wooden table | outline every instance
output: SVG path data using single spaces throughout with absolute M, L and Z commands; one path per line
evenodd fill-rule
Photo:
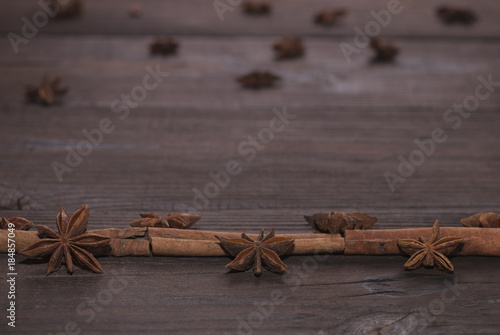
M 500 82 L 500 8 L 496 0 L 452 1 L 457 5 L 473 6 L 480 20 L 470 27 L 444 25 L 435 17 L 435 1 L 401 1 L 402 9 L 382 31 L 381 37 L 398 46 L 401 52 L 395 64 L 371 64 L 371 51 L 365 47 L 348 62 L 339 47 L 342 42 L 353 45 L 354 29 L 374 20 L 369 11 L 387 9 L 387 1 L 339 1 L 337 6 L 346 8 L 349 14 L 330 30 L 311 24 L 314 12 L 333 5 L 328 1 L 276 1 L 270 17 L 246 17 L 238 6 L 220 21 L 211 1 L 137 1 L 143 13 L 139 19 L 130 18 L 127 11 L 135 1 L 87 0 L 81 19 L 49 22 L 15 52 L 4 36 L 0 50 L 0 174 L 0 216 L 22 216 L 55 228 L 55 217 L 61 203 L 71 212 L 85 202 L 91 209 L 90 228 L 125 227 L 143 211 L 170 212 L 193 206 L 195 190 L 212 192 L 205 207 L 197 210 L 203 217 L 196 229 L 255 232 L 273 227 L 283 234 L 313 232 L 301 216 L 323 211 L 361 211 L 380 218 L 375 228 L 430 227 L 437 218 L 443 226 L 458 226 L 461 218 L 483 211 L 500 211 L 500 86 L 467 117 L 446 121 L 447 110 L 475 95 L 479 76 Z M 100 258 L 106 274 L 96 275 L 78 268 L 72 277 L 62 270 L 46 278 L 44 262 L 27 262 L 17 255 L 16 328 L 8 327 L 2 316 L 1 332 L 29 334 L 253 334 L 498 334 L 500 330 L 500 271 L 498 259 L 474 257 L 453 259 L 456 271 L 451 275 L 434 270 L 403 271 L 404 257 L 367 257 L 332 255 L 319 260 L 312 257 L 289 257 L 286 276 L 265 272 L 260 279 L 248 273 L 226 273 L 227 258 Z M 24 98 L 24 84 L 37 84 L 45 72 L 60 76 L 70 90 L 61 103 L 50 107 L 28 104 Z M 111 119 L 113 128 L 71 172 L 64 173 L 60 182 L 53 169 L 53 162 L 66 163 L 67 147 L 74 150 L 85 137 L 81 131 L 98 128 L 103 119 Z M 442 128 L 446 139 L 391 191 L 384 173 L 398 173 L 399 155 L 408 160 L 420 141 L 428 139 L 435 128 Z M 148 66 L 170 72 L 126 117 L 111 110 L 113 100 L 140 90 Z M 0 28 L 5 37 L 10 31 L 21 35 L 22 17 L 31 18 L 41 9 L 35 0 L 1 3 Z M 302 35 L 307 50 L 305 58 L 281 62 L 273 60 L 272 44 L 283 34 Z M 271 70 L 283 78 L 276 88 L 258 91 L 241 89 L 234 78 L 255 69 Z M 176 56 L 150 56 L 148 47 L 155 36 L 172 35 L 182 44 Z M 224 170 L 231 160 L 237 161 L 242 172 L 231 176 L 229 183 L 215 192 L 210 173 Z M 267 131 L 275 109 L 294 115 L 281 131 Z M 261 135 L 254 156 L 246 140 Z M 0 255 L 2 275 L 5 279 L 7 255 Z M 1 300 L 6 301 L 7 287 L 2 279 Z

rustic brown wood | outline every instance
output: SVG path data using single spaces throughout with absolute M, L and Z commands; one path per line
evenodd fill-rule
M 479 212 L 500 212 L 500 132 L 500 92 L 496 91 L 454 131 L 443 119 L 445 111 L 474 93 L 480 75 L 500 80 L 499 5 L 494 0 L 452 1 L 455 6 L 474 7 L 479 22 L 469 27 L 443 25 L 435 15 L 435 0 L 401 1 L 404 8 L 382 32 L 380 37 L 401 48 L 395 64 L 370 64 L 371 51 L 365 48 L 348 63 L 339 48 L 340 42 L 353 43 L 355 26 L 362 28 L 372 19 L 369 11 L 386 9 L 387 0 L 335 1 L 348 12 L 338 25 L 326 29 L 313 24 L 313 13 L 333 6 L 331 1 L 273 0 L 273 13 L 267 17 L 245 17 L 238 8 L 226 13 L 221 23 L 210 1 L 145 0 L 140 2 L 142 17 L 133 20 L 127 14 L 131 4 L 118 0 L 86 0 L 83 15 L 78 19 L 49 23 L 15 55 L 6 37 L 9 32 L 21 33 L 23 15 L 30 19 L 39 9 L 38 0 L 4 1 L 0 4 L 0 31 L 3 35 L 0 51 L 0 217 L 20 216 L 55 229 L 55 218 L 61 203 L 71 212 L 86 202 L 90 207 L 89 229 L 123 228 L 141 212 L 180 212 L 180 204 L 193 205 L 193 188 L 201 189 L 212 180 L 208 173 L 220 171 L 233 159 L 241 163 L 242 170 L 199 214 L 203 215 L 195 229 L 255 233 L 275 226 L 278 233 L 306 234 L 313 232 L 302 216 L 328 211 L 363 212 L 380 219 L 372 229 L 426 228 L 439 218 L 442 228 L 461 225 L 459 220 Z M 500 296 L 498 258 L 489 257 L 454 257 L 455 274 L 450 275 L 433 270 L 404 271 L 402 255 L 380 257 L 333 255 L 286 257 L 287 271 L 283 276 L 265 272 L 258 280 L 251 273 L 227 274 L 225 258 L 153 257 L 99 257 L 106 274 L 94 275 L 78 268 L 72 278 L 62 270 L 46 278 L 46 263 L 27 261 L 18 255 L 16 289 L 17 327 L 7 329 L 3 313 L 0 333 L 75 333 L 73 326 L 88 334 L 239 334 L 334 334 L 342 333 L 421 334 L 498 334 Z M 444 127 L 449 138 L 392 193 L 388 187 L 383 172 L 397 170 L 399 154 L 407 158 L 416 147 L 413 140 L 428 138 L 435 127 Z M 112 119 L 117 128 L 59 183 L 50 165 L 55 161 L 64 162 L 68 145 L 74 148 L 84 137 L 82 129 L 93 130 L 105 116 Z M 111 102 L 141 84 L 147 66 L 157 66 L 171 74 L 123 121 L 110 108 Z M 284 109 L 297 116 L 250 162 L 237 152 L 239 144 L 269 126 L 275 108 Z M 60 104 L 47 108 L 25 103 L 24 85 L 39 82 L 45 72 L 60 77 L 69 90 Z M 233 78 L 257 68 L 278 73 L 283 82 L 275 88 L 258 92 L 242 90 Z M 300 35 L 308 52 L 301 59 L 275 63 L 271 45 L 282 35 Z M 148 47 L 155 37 L 169 34 L 181 42 L 178 53 L 167 58 L 150 56 Z M 281 293 L 285 297 L 264 312 L 258 307 Z M 2 279 L 0 300 L 6 302 L 7 284 Z M 0 264 L 7 264 L 7 255 L 0 255 Z

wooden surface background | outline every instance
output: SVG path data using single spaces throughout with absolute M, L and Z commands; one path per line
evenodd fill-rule
M 85 202 L 92 208 L 89 228 L 124 227 L 142 211 L 169 212 L 193 204 L 193 187 L 201 190 L 212 180 L 208 173 L 223 170 L 229 161 L 238 160 L 243 170 L 199 212 L 203 217 L 195 229 L 255 232 L 276 227 L 279 232 L 312 232 L 301 216 L 322 211 L 361 211 L 380 218 L 375 228 L 429 227 L 438 218 L 443 226 L 458 226 L 460 218 L 484 211 L 500 211 L 500 87 L 454 131 L 442 118 L 446 110 L 474 93 L 480 75 L 500 82 L 500 7 L 497 0 L 449 1 L 453 4 L 473 6 L 480 20 L 471 27 L 441 25 L 435 15 L 436 1 L 401 1 L 403 8 L 381 34 L 402 50 L 395 64 L 370 64 L 371 50 L 365 49 L 348 63 L 339 48 L 341 42 L 353 43 L 354 29 L 371 21 L 370 11 L 385 9 L 388 1 L 338 1 L 335 6 L 347 8 L 348 14 L 337 26 L 327 29 L 312 25 L 312 15 L 319 9 L 332 6 L 331 1 L 274 1 L 273 15 L 260 18 L 243 16 L 239 7 L 219 20 L 211 1 L 137 1 L 144 14 L 136 20 L 126 14 L 133 1 L 87 0 L 81 19 L 49 22 L 15 54 L 6 37 L 10 31 L 21 35 L 22 21 L 41 9 L 34 0 L 0 3 L 0 30 L 3 36 L 0 51 L 0 216 L 21 216 L 55 228 L 55 217 L 61 203 L 71 212 Z M 100 258 L 106 274 L 97 276 L 78 268 L 72 277 L 62 270 L 46 278 L 45 263 L 29 262 L 17 255 L 17 328 L 6 327 L 6 317 L 2 317 L 1 332 L 29 334 L 341 334 L 498 334 L 500 330 L 500 260 L 487 258 L 454 258 L 456 272 L 452 275 L 424 269 L 405 273 L 403 257 L 364 257 L 333 255 L 318 260 L 313 257 L 288 257 L 289 272 L 282 276 L 266 272 L 260 279 L 249 273 L 226 273 L 226 258 Z M 442 127 L 449 138 L 392 193 L 383 173 L 398 170 L 398 155 L 408 156 L 416 147 L 414 140 L 428 138 L 435 127 Z M 96 128 L 102 118 L 110 118 L 116 128 L 60 183 L 51 166 L 55 160 L 64 164 L 67 146 L 74 148 L 84 137 L 81 130 Z M 157 67 L 171 74 L 123 121 L 110 109 L 111 102 L 141 84 L 146 66 Z M 23 97 L 25 84 L 37 84 L 45 73 L 60 75 L 70 91 L 59 104 L 49 107 L 28 104 Z M 239 144 L 268 126 L 275 108 L 297 116 L 249 163 L 238 151 Z M 271 46 L 284 33 L 302 36 L 307 49 L 304 59 L 274 62 Z M 268 69 L 283 77 L 277 88 L 259 91 L 242 90 L 234 78 L 253 69 Z M 181 44 L 177 56 L 152 57 L 147 49 L 154 36 L 173 35 Z M 2 315 L 6 307 L 7 286 L 2 279 Z M 2 278 L 7 274 L 7 256 L 0 255 Z

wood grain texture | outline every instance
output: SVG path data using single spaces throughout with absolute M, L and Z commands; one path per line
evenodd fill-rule
M 333 6 L 331 1 L 273 1 L 274 13 L 268 18 L 245 18 L 237 7 L 220 22 L 211 1 L 144 0 L 139 3 L 144 13 L 140 19 L 129 19 L 127 9 L 136 2 L 85 0 L 85 13 L 80 19 L 49 23 L 15 55 L 5 35 L 10 32 L 20 33 L 23 15 L 30 18 L 40 9 L 35 0 L 0 3 L 0 116 L 0 216 L 22 216 L 55 229 L 55 218 L 61 203 L 72 213 L 84 202 L 90 205 L 89 229 L 124 228 L 142 212 L 151 210 L 161 215 L 194 205 L 195 189 L 202 191 L 213 179 L 209 173 L 225 170 L 228 161 L 236 160 L 243 169 L 202 208 L 195 209 L 203 216 L 194 229 L 256 233 L 275 226 L 278 233 L 312 233 L 302 215 L 331 211 L 362 212 L 380 218 L 374 228 L 431 227 L 436 218 L 442 226 L 460 226 L 460 219 L 478 212 L 500 211 L 500 87 L 455 129 L 443 117 L 447 110 L 475 93 L 479 75 L 500 82 L 499 4 L 494 0 L 456 1 L 452 4 L 474 7 L 480 21 L 472 27 L 444 26 L 435 17 L 436 2 L 428 0 L 401 1 L 404 8 L 381 33 L 402 50 L 395 64 L 371 65 L 371 51 L 365 48 L 348 63 L 339 47 L 342 42 L 352 43 L 356 26 L 362 27 L 371 20 L 370 11 L 384 9 L 388 1 L 337 1 L 334 5 L 348 9 L 348 15 L 336 26 L 326 30 L 311 23 L 315 11 Z M 250 273 L 232 274 L 223 269 L 229 258 L 147 257 L 99 258 L 106 274 L 94 275 L 78 268 L 72 278 L 62 270 L 46 278 L 44 262 L 31 262 L 17 255 L 17 328 L 0 324 L 1 333 L 42 334 L 70 334 L 78 327 L 83 334 L 343 334 L 498 334 L 500 327 L 500 272 L 497 258 L 461 257 L 451 259 L 456 269 L 454 276 L 425 269 L 405 273 L 403 256 L 373 257 L 334 255 L 319 259 L 311 257 L 288 257 L 286 276 L 265 273 L 258 280 Z M 383 173 L 397 172 L 400 154 L 407 159 L 417 147 L 414 141 L 429 138 L 436 127 L 444 128 L 447 139 L 392 193 Z M 59 183 L 51 165 L 54 161 L 65 163 L 68 146 L 74 149 L 85 138 L 81 131 L 96 129 L 103 118 L 110 118 L 116 128 Z M 61 102 L 49 108 L 24 102 L 24 84 L 37 84 L 45 73 L 60 75 L 70 90 Z M 158 66 L 170 75 L 122 120 L 111 110 L 111 103 L 141 84 L 147 69 Z M 270 126 L 274 109 L 284 110 L 296 117 L 252 158 L 238 147 Z M 281 85 L 271 90 L 251 91 L 240 89 L 234 77 L 255 69 L 271 70 L 282 77 Z M 274 62 L 271 46 L 282 34 L 302 35 L 306 49 L 306 57 L 293 61 Z M 172 35 L 181 42 L 178 54 L 170 57 L 151 57 L 147 49 L 154 36 Z M 6 301 L 6 267 L 2 267 L 1 302 Z M 7 255 L 0 255 L 0 264 L 7 264 Z

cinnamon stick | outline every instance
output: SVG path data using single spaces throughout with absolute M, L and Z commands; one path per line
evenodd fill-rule
M 415 228 L 411 229 L 391 229 L 369 230 L 347 230 L 345 233 L 345 254 L 350 255 L 397 255 L 401 254 L 397 244 L 397 239 L 417 239 L 421 236 L 427 239 L 431 234 L 432 228 Z M 455 236 L 464 238 L 463 247 L 458 251 L 458 255 L 467 256 L 500 256 L 500 229 L 494 228 L 474 228 L 452 227 L 440 227 L 440 237 L 446 237 Z
M 151 237 L 151 242 L 152 252 L 154 256 L 189 256 L 193 257 L 200 256 L 225 256 L 226 254 L 220 245 L 218 240 L 196 240 L 173 238 L 155 237 Z M 302 238 L 294 240 L 294 247 L 286 254 L 293 255 L 326 254 L 343 253 L 344 249 L 344 239 L 339 235 L 330 235 L 324 234 L 329 237 L 321 238 Z

